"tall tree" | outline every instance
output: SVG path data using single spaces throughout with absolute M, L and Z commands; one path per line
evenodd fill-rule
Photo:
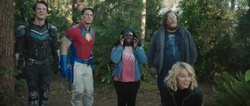
M 143 9 L 141 13 L 141 30 L 142 28 L 141 38 L 142 42 L 141 42 L 143 46 L 145 41 L 145 37 L 146 23 L 146 0 L 142 0 L 143 5 Z
M 236 0 L 231 0 L 231 10 L 234 11 L 235 7 Z
M 14 102 L 11 101 L 14 93 L 14 66 L 15 68 L 14 61 L 14 35 L 13 31 L 14 25 L 14 5 L 13 0 L 1 0 L 0 3 L 0 27 L 0 72 L 1 70 L 0 77 L 0 86 L 3 91 L 1 95 L 6 95 L 7 97 L 0 96 L 0 105 L 10 106 L 14 106 Z

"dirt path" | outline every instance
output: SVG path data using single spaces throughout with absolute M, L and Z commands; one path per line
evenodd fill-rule
M 71 98 L 71 93 L 68 92 L 68 84 L 67 79 L 63 79 L 58 75 L 54 77 L 51 84 L 50 91 L 49 105 L 52 106 L 71 106 L 70 102 Z M 101 87 L 97 87 L 95 88 L 94 97 L 94 106 L 117 106 L 117 98 L 115 90 L 113 88 L 107 89 L 106 90 L 102 88 L 102 85 Z M 139 90 L 138 94 L 137 95 L 137 101 L 136 106 L 159 106 L 160 104 L 160 99 L 159 92 L 157 89 L 152 91 L 146 90 Z M 16 106 L 28 106 L 28 93 L 27 88 L 24 87 L 26 86 L 20 86 L 16 88 Z M 212 87 L 210 84 L 200 84 L 200 87 L 202 91 L 203 95 L 204 102 L 207 102 L 208 98 L 211 97 Z

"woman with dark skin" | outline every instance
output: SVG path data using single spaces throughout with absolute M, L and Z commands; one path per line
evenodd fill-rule
M 113 75 L 115 76 L 114 79 L 114 85 L 118 98 L 118 106 L 135 106 L 136 102 L 136 95 L 140 85 L 140 78 L 142 75 L 142 70 L 141 72 L 140 64 L 146 63 L 147 59 L 147 58 L 143 49 L 140 43 L 138 43 L 138 40 L 136 35 L 133 31 L 129 29 L 126 29 L 122 31 L 118 41 L 117 42 L 114 47 L 111 54 L 111 59 L 113 63 L 115 63 Z

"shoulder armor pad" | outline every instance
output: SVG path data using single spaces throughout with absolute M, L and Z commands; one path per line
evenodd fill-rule
M 50 24 L 48 24 L 48 29 L 50 29 L 57 30 L 57 29 L 54 25 Z
M 48 24 L 48 28 L 51 32 L 51 36 L 57 36 L 57 29 L 54 25 Z
M 25 34 L 25 25 L 22 25 L 18 27 L 17 31 L 17 35 L 18 37 L 26 35 Z

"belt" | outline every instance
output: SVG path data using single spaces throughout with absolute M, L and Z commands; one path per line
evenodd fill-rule
M 84 64 L 87 64 L 88 62 L 88 60 L 86 60 L 80 59 L 75 56 L 70 55 L 70 58 L 71 62 L 74 62 L 72 63 L 76 62 Z
M 27 59 L 35 64 L 40 65 L 47 64 L 45 63 L 49 62 L 49 58 L 48 58 L 44 60 L 37 60 L 30 58 Z

